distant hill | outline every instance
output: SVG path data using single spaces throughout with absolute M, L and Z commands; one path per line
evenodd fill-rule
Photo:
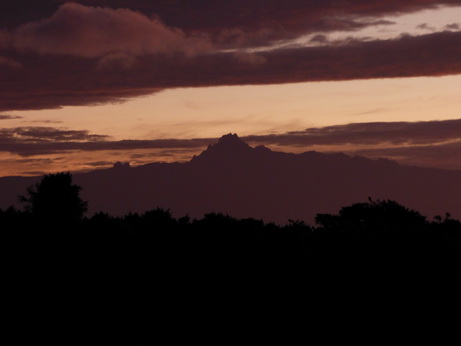
M 74 175 L 74 183 L 83 187 L 82 198 L 88 201 L 90 213 L 103 211 L 117 216 L 129 212 L 141 212 L 159 207 L 169 209 L 175 217 L 185 216 L 200 217 L 209 212 L 220 212 L 240 218 L 251 217 L 284 224 L 290 220 L 303 220 L 312 223 L 316 213 L 336 213 L 343 206 L 372 199 L 392 199 L 429 217 L 450 213 L 455 219 L 461 219 L 461 171 L 454 171 L 403 166 L 388 160 L 372 160 L 361 157 L 352 157 L 342 154 L 324 154 L 313 152 L 298 154 L 275 152 L 263 146 L 251 147 L 233 134 L 228 134 L 186 163 L 154 163 L 136 167 L 118 163 L 113 168 Z M 25 193 L 26 188 L 41 177 L 29 178 L 7 177 L 0 179 L 0 208 L 4 208 L 16 202 L 17 195 Z

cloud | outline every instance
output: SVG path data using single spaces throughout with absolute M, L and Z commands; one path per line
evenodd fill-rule
M 37 123 L 54 124 L 58 124 L 63 122 L 59 120 L 54 120 L 48 119 L 50 120 L 38 120 L 28 121 L 31 123 Z
M 111 141 L 109 136 L 92 134 L 85 130 L 70 130 L 61 128 L 45 127 L 19 127 L 17 128 L 6 128 L 0 129 L 0 151 L 26 156 L 42 155 L 73 151 L 105 151 L 110 150 L 117 151 L 121 151 L 143 149 L 165 149 L 169 150 L 178 149 L 192 149 L 203 148 L 216 139 L 207 138 L 182 140 L 174 139 L 144 140 L 129 140 Z
M 0 69 L 1 67 L 16 68 L 14 69 L 21 68 L 22 66 L 22 64 L 12 59 L 6 57 L 0 56 Z
M 70 55 L 87 58 L 93 58 L 120 53 L 138 56 L 149 54 L 169 54 L 178 52 L 191 55 L 208 50 L 210 46 L 205 41 L 188 37 L 180 29 L 168 27 L 156 18 L 149 18 L 143 14 L 126 9 L 114 9 L 98 7 L 89 7 L 74 3 L 66 3 L 60 7 L 53 16 L 39 21 L 21 25 L 12 32 L 12 45 L 17 50 L 26 52 L 30 51 L 42 54 L 55 54 Z
M 61 1 L 59 0 L 2 0 L 0 3 L 0 30 L 3 28 L 10 29 L 14 28 L 21 24 L 45 18 L 53 14 L 60 5 Z
M 417 122 L 390 122 L 358 123 L 317 128 L 311 128 L 301 131 L 267 135 L 252 135 L 241 138 L 253 146 L 262 145 L 285 151 L 305 151 L 314 150 L 328 152 L 342 152 L 374 158 L 387 158 L 406 164 L 461 169 L 459 158 L 461 154 L 461 119 L 452 120 Z M 111 158 L 118 153 L 129 154 L 130 159 L 144 163 L 161 160 L 166 157 L 190 156 L 204 149 L 211 143 L 217 142 L 216 138 L 134 140 L 123 140 L 113 141 L 109 137 L 90 133 L 86 131 L 74 131 L 60 128 L 40 127 L 25 127 L 10 129 L 0 129 L 0 150 L 32 159 L 38 155 L 47 155 L 74 152 L 85 154 L 92 152 L 110 152 Z
M 234 55 L 234 56 L 237 61 L 253 65 L 259 65 L 263 64 L 267 62 L 266 58 L 256 53 L 250 53 L 243 51 L 238 51 L 232 54 Z
M 54 109 L 66 106 L 97 105 L 107 103 L 119 103 L 138 96 L 151 95 L 163 89 L 148 86 L 156 83 L 146 83 L 149 73 L 143 75 L 139 72 L 128 76 L 121 71 L 114 71 L 114 66 L 103 65 L 99 66 L 94 66 L 84 62 L 70 59 L 61 60 L 51 59 L 43 59 L 40 64 L 32 63 L 33 67 L 19 71 L 5 70 L 0 81 L 0 111 L 15 110 L 29 110 Z
M 0 32 L 8 33 L 8 47 L 1 52 L 0 111 L 45 109 L 123 101 L 135 97 L 154 93 L 168 88 L 228 85 L 263 84 L 416 76 L 436 76 L 461 73 L 461 31 L 449 31 L 383 41 L 361 40 L 328 41 L 326 33 L 315 36 L 315 47 L 300 47 L 274 46 L 272 50 L 254 52 L 243 48 L 271 43 L 275 39 L 295 37 L 301 33 L 334 30 L 353 30 L 358 27 L 387 24 L 378 17 L 385 14 L 406 12 L 437 5 L 459 4 L 459 1 L 422 1 L 388 2 L 368 0 L 350 2 L 277 0 L 267 0 L 265 8 L 256 8 L 256 2 L 243 1 L 213 2 L 207 0 L 167 2 L 125 1 L 80 1 L 76 3 L 54 0 L 47 0 L 48 14 L 54 5 L 56 11 L 38 21 L 32 13 L 37 6 L 35 2 L 28 1 L 28 15 L 17 16 L 36 20 Z M 230 49 L 216 51 L 212 49 L 228 45 Z M 15 12 L 21 9 L 12 3 Z
M 150 94 L 166 88 L 204 86 L 285 83 L 313 81 L 420 76 L 435 76 L 461 73 L 461 32 L 445 32 L 391 40 L 366 42 L 350 41 L 340 45 L 315 47 L 284 49 L 258 53 L 258 55 L 240 55 L 240 57 L 255 59 L 256 64 L 243 62 L 233 53 L 212 54 L 194 58 L 178 57 L 157 57 L 154 65 L 150 57 L 139 57 L 129 70 L 117 68 L 116 62 L 96 63 L 92 60 L 84 60 L 77 58 L 42 57 L 38 60 L 31 58 L 24 62 L 27 69 L 5 70 L 0 81 L 0 111 L 53 108 L 69 105 L 88 105 L 107 102 L 120 102 L 133 97 Z
M 237 0 L 227 1 L 205 0 L 146 1 L 142 0 L 81 0 L 77 2 L 91 6 L 105 6 L 115 8 L 130 8 L 143 13 L 148 16 L 155 13 L 167 23 L 190 33 L 200 31 L 218 35 L 225 32 L 240 30 L 250 35 L 265 29 L 278 34 L 279 38 L 284 36 L 292 37 L 293 33 L 303 33 L 315 31 L 319 28 L 326 30 L 336 30 L 340 27 L 344 27 L 346 20 L 352 21 L 358 17 L 371 18 L 385 15 L 400 14 L 446 5 L 459 5 L 459 0 L 418 0 L 396 1 L 368 0 L 341 1 L 333 0 L 269 0 L 259 1 Z M 64 0 L 56 2 L 69 2 Z
M 166 88 L 229 85 L 290 83 L 297 82 L 421 76 L 437 76 L 461 73 L 461 32 L 444 31 L 415 37 L 407 36 L 391 40 L 361 42 L 352 40 L 336 45 L 283 49 L 260 52 L 255 55 L 239 56 L 254 59 L 255 63 L 244 63 L 233 53 L 210 54 L 194 58 L 182 57 L 157 57 L 154 64 L 149 56 L 139 57 L 129 70 L 117 68 L 115 62 L 104 64 L 76 57 L 63 59 L 52 56 L 42 56 L 39 60 L 31 58 L 24 62 L 27 69 L 5 70 L 0 81 L 0 111 L 32 109 L 55 108 L 67 105 L 79 105 L 123 101 L 129 98 L 153 93 Z
M 461 165 L 458 158 L 461 156 L 461 140 L 452 142 L 436 145 L 429 145 L 389 148 L 383 148 L 365 149 L 350 151 L 349 154 L 359 155 L 371 158 L 387 158 L 406 165 L 420 166 L 444 169 L 450 169 L 461 170 Z
M 90 134 L 88 131 L 82 130 L 69 130 L 60 128 L 46 127 L 18 127 L 16 128 L 8 128 L 0 129 L 0 143 L 5 144 L 18 144 L 29 143 L 33 144 L 44 143 L 54 143 L 58 141 L 67 142 L 95 142 L 103 140 L 108 136 Z
M 0 114 L 0 120 L 6 120 L 19 119 L 23 118 L 20 116 L 16 116 L 10 115 Z
M 433 27 L 426 23 L 421 23 L 423 24 L 419 24 L 416 28 L 421 30 L 432 31 L 432 32 L 436 31 L 436 28 Z
M 95 161 L 93 162 L 88 162 L 84 164 L 91 167 L 99 168 L 104 167 L 109 167 L 113 165 L 114 163 L 110 161 Z
M 367 26 L 387 24 L 380 17 L 386 15 L 396 15 L 444 5 L 459 5 L 459 0 L 420 0 L 400 1 L 362 0 L 348 1 L 326 0 L 266 0 L 263 5 L 258 1 L 236 0 L 229 1 L 195 0 L 156 1 L 152 2 L 141 0 L 43 0 L 39 2 L 31 0 L 3 0 L 10 4 L 4 5 L 3 13 L 0 4 L 0 23 L 5 23 L 5 27 L 10 29 L 25 23 L 36 22 L 28 26 L 27 37 L 42 38 L 45 31 L 62 24 L 64 28 L 79 33 L 85 33 L 80 25 L 75 26 L 65 20 L 77 20 L 83 15 L 82 22 L 87 29 L 96 28 L 98 32 L 102 27 L 111 28 L 116 22 L 115 33 L 122 32 L 122 40 L 128 32 L 120 30 L 125 27 L 136 30 L 141 29 L 151 32 L 177 36 L 179 30 L 187 35 L 200 35 L 212 38 L 215 43 L 236 45 L 241 47 L 247 45 L 264 45 L 271 41 L 292 38 L 299 35 L 319 31 L 356 30 Z M 91 47 L 90 51 L 107 49 L 108 45 L 105 41 L 101 48 Z M 63 48 L 66 53 L 76 50 L 71 47 Z M 153 15 L 167 23 L 169 27 L 156 20 Z M 138 36 L 133 45 L 142 39 Z M 62 37 L 70 33 L 63 31 Z M 45 46 L 40 46 L 40 50 L 46 50 Z M 80 44 L 87 47 L 89 42 Z M 89 17 L 95 20 L 88 23 Z M 99 24 L 94 21 L 103 19 Z M 42 24 L 38 25 L 40 19 Z
M 374 159 L 385 158 L 407 165 L 421 166 L 450 169 L 461 169 L 461 164 L 459 160 L 461 156 L 461 119 L 451 120 L 419 122 L 388 122 L 360 123 L 307 129 L 302 131 L 274 135 L 248 136 L 242 138 L 253 145 L 263 145 L 270 146 L 287 151 L 301 151 L 314 150 L 328 152 L 343 152 L 353 155 L 359 155 Z
M 310 41 L 310 42 L 322 44 L 326 44 L 330 42 L 327 35 L 321 34 L 317 34 L 311 38 Z
M 456 31 L 461 29 L 461 26 L 457 23 L 451 23 L 453 24 L 449 24 L 445 26 L 445 29 L 448 30 L 454 30 Z
M 127 69 L 132 68 L 136 61 L 134 57 L 128 54 L 119 52 L 115 53 L 109 54 L 105 56 L 99 61 L 98 65 L 98 69 L 103 70 L 111 70 L 111 69 L 115 70 L 121 67 Z
M 451 120 L 419 122 L 387 122 L 357 123 L 317 128 L 310 128 L 303 131 L 293 132 L 278 135 L 256 136 L 248 136 L 243 138 L 251 143 L 268 144 L 272 144 L 282 146 L 301 146 L 328 145 L 342 145 L 346 144 L 365 145 L 381 145 L 385 144 L 400 145 L 431 145 L 461 140 L 461 119 Z
M 10 35 L 8 31 L 0 29 L 0 50 L 8 48 L 8 47 L 10 44 Z

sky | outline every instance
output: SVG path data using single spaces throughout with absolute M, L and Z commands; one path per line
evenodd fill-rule
M 154 162 L 186 161 L 225 134 L 236 133 L 251 145 L 264 145 L 274 150 L 299 153 L 304 151 L 341 152 L 373 158 L 386 158 L 408 165 L 461 170 L 461 0 L 414 0 L 404 1 L 353 0 L 349 1 L 327 0 L 86 0 L 78 1 L 54 0 L 1 0 L 0 5 L 0 176 L 35 175 L 60 171 L 78 172 L 110 167 L 117 161 L 128 162 L 133 166 Z

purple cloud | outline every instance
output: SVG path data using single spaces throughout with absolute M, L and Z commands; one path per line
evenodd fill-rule
M 419 76 L 436 76 L 461 73 L 461 32 L 449 31 L 414 37 L 407 36 L 392 40 L 363 42 L 349 39 L 339 44 L 328 44 L 327 36 L 315 36 L 314 41 L 323 44 L 318 47 L 286 47 L 257 52 L 245 51 L 245 47 L 270 46 L 276 40 L 296 37 L 302 34 L 323 32 L 320 35 L 336 30 L 349 31 L 368 26 L 390 24 L 382 20 L 381 16 L 415 11 L 442 5 L 460 5 L 458 0 L 395 1 L 359 0 L 354 2 L 281 0 L 267 0 L 262 8 L 259 1 L 236 0 L 224 2 L 207 0 L 155 1 L 93 0 L 81 1 L 47 0 L 39 2 L 27 0 L 5 1 L 0 6 L 0 23 L 7 23 L 0 30 L 0 95 L 0 111 L 57 108 L 69 105 L 89 105 L 110 102 L 121 102 L 132 97 L 154 93 L 165 88 L 228 85 L 289 83 L 293 82 Z

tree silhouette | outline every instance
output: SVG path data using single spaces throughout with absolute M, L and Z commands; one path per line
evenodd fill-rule
M 316 219 L 316 223 L 325 229 L 333 229 L 345 231 L 371 231 L 384 230 L 388 231 L 395 230 L 399 230 L 422 229 L 426 223 L 426 218 L 416 211 L 407 208 L 392 200 L 380 200 L 374 201 L 369 198 L 369 203 L 357 203 L 350 206 L 342 207 L 337 215 L 325 214 L 317 214 Z
M 41 181 L 27 189 L 28 196 L 19 196 L 20 200 L 25 204 L 25 209 L 41 219 L 59 221 L 76 221 L 81 220 L 84 214 L 87 210 L 87 203 L 80 198 L 80 193 L 81 187 L 77 185 L 72 184 L 72 177 L 70 173 L 61 172 L 54 174 L 48 174 L 43 177 Z

